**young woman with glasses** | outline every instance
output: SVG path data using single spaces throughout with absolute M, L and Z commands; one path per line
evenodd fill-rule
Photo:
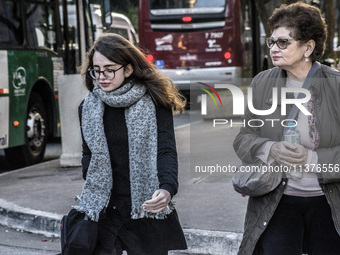
M 95 254 L 121 254 L 125 250 L 128 255 L 168 255 L 168 250 L 187 249 L 186 242 L 171 198 L 177 193 L 178 183 L 178 165 L 173 123 L 173 111 L 183 112 L 185 105 L 185 101 L 168 78 L 161 75 L 137 48 L 124 38 L 116 34 L 104 34 L 97 40 L 89 51 L 81 69 L 89 94 L 79 107 L 79 111 L 83 138 L 83 152 L 82 165 L 85 182 L 76 210 L 86 215 L 99 224 L 98 240 Z

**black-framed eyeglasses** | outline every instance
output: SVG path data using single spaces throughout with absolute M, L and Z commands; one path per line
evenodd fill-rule
M 286 39 L 280 38 L 276 40 L 275 40 L 271 37 L 266 39 L 266 46 L 267 44 L 268 48 L 272 48 L 274 45 L 275 43 L 278 47 L 278 48 L 282 49 L 286 49 L 289 44 L 290 44 L 289 41 L 293 40 L 297 40 L 292 38 Z
M 115 77 L 115 72 L 116 72 L 125 66 L 126 65 L 122 65 L 122 66 L 115 70 L 111 69 L 107 69 L 103 71 L 102 71 L 95 69 L 88 69 L 88 72 L 92 79 L 96 80 L 100 78 L 100 74 L 102 73 L 105 78 L 109 80 L 113 80 Z

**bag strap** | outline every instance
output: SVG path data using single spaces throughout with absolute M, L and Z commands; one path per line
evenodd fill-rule
M 312 79 L 317 71 L 319 70 L 321 66 L 319 62 L 315 61 L 312 66 L 303 84 L 302 88 L 309 90 L 312 82 Z M 299 108 L 294 104 L 289 114 L 287 119 L 295 119 L 299 111 Z M 299 99 L 304 97 L 306 95 L 303 93 L 299 93 L 297 97 Z M 287 128 L 287 127 L 284 127 L 284 134 Z M 284 136 L 283 136 L 281 140 L 283 140 Z

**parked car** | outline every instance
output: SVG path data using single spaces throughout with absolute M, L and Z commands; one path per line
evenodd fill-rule
M 91 5 L 90 4 L 91 8 L 93 23 L 95 24 L 95 39 L 96 39 L 104 32 L 109 32 L 116 33 L 124 37 L 134 44 L 138 46 L 139 40 L 136 31 L 128 17 L 122 14 L 113 12 L 111 14 L 112 21 L 111 26 L 107 27 L 103 27 L 102 22 L 101 12 L 100 5 L 92 4 Z
M 111 26 L 103 31 L 108 32 L 116 33 L 124 37 L 137 46 L 139 42 L 137 34 L 132 24 L 129 19 L 125 15 L 117 13 L 112 12 L 111 14 L 112 18 L 112 22 Z

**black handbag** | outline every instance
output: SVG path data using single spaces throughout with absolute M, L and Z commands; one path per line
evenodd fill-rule
M 267 165 L 259 160 L 253 164 L 248 164 L 243 162 L 241 166 L 239 166 L 233 176 L 232 181 L 233 186 L 236 192 L 245 195 L 252 197 L 256 197 L 264 195 L 269 193 L 278 187 L 284 177 L 282 171 L 271 171 L 270 168 L 275 168 L 276 162 L 271 165 Z
M 98 223 L 91 220 L 83 213 L 81 213 L 74 209 L 72 209 L 69 213 L 62 218 L 61 225 L 61 255 L 92 255 L 94 252 L 96 246 L 98 234 Z

